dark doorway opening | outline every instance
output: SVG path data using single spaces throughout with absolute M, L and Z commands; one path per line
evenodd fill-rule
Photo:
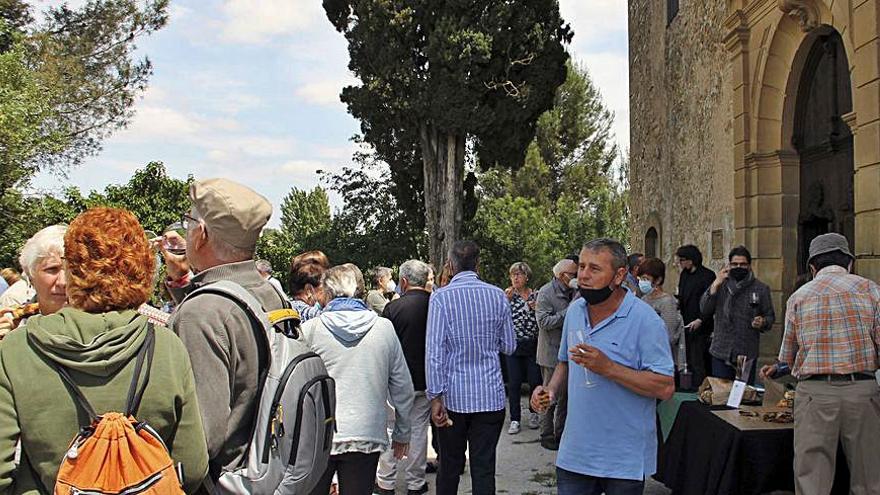
M 853 135 L 842 117 L 852 111 L 852 93 L 848 61 L 842 39 L 836 30 L 816 37 L 809 50 L 798 88 L 792 144 L 800 157 L 800 197 L 798 225 L 798 274 L 807 272 L 809 242 L 817 235 L 836 231 L 846 236 L 852 247 L 854 239 L 854 211 L 853 188 L 854 168 Z

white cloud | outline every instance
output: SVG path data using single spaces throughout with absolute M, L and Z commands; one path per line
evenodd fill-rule
M 599 88 L 606 107 L 614 113 L 614 123 L 613 127 L 617 143 L 624 149 L 629 148 L 629 77 L 627 56 L 610 53 L 601 54 L 581 53 L 573 53 L 574 60 L 585 65 L 595 85 Z
M 169 138 L 180 139 L 194 135 L 204 128 L 200 119 L 186 114 L 173 108 L 161 106 L 153 106 L 142 103 L 137 110 L 133 122 L 127 129 L 119 134 L 119 139 L 128 142 Z
M 326 79 L 307 83 L 302 85 L 295 91 L 295 95 L 310 104 L 322 106 L 332 106 L 343 105 L 340 100 L 340 95 L 343 87 L 359 83 L 353 76 L 349 76 L 341 79 Z
M 624 53 L 627 51 L 626 36 L 628 25 L 628 2 L 621 0 L 560 0 L 560 11 L 564 19 L 570 23 L 575 33 L 572 46 L 578 51 L 604 51 L 610 44 Z M 613 42 L 622 35 L 622 39 L 617 44 Z
M 336 167 L 320 161 L 314 160 L 291 160 L 278 167 L 278 171 L 285 174 L 299 175 L 308 174 L 313 174 L 320 170 L 325 171 L 337 168 Z
M 222 35 L 225 40 L 239 43 L 258 44 L 263 43 L 274 37 L 288 35 L 298 31 L 307 31 L 321 21 L 323 13 L 320 2 L 316 0 L 226 0 L 221 8 L 225 18 Z
M 629 77 L 628 54 L 628 21 L 627 2 L 620 0 L 560 0 L 560 10 L 563 18 L 571 24 L 575 34 L 570 50 L 575 61 L 582 63 L 586 66 L 594 82 L 599 89 L 607 107 L 615 113 L 614 130 L 618 144 L 624 149 L 629 148 Z

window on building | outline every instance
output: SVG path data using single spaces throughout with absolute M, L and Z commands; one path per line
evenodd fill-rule
M 677 15 L 679 11 L 679 0 L 667 0 L 667 25 L 671 23 Z
M 646 257 L 659 257 L 658 254 L 657 243 L 658 245 L 658 235 L 657 231 L 654 227 L 650 227 L 647 232 L 645 236 L 644 252 Z

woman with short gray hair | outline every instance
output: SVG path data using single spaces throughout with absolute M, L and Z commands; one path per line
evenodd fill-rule
M 16 282 L 0 296 L 0 338 L 13 328 L 24 322 L 25 317 L 39 313 L 45 315 L 53 314 L 62 308 L 67 302 L 66 287 L 66 279 L 62 263 L 64 256 L 64 236 L 67 230 L 66 225 L 54 225 L 40 230 L 26 242 L 21 251 L 19 261 L 24 273 L 24 278 Z M 13 313 L 13 308 L 17 309 L 13 318 L 9 315 Z M 26 304 L 33 302 L 37 304 Z
M 301 330 L 303 342 L 323 358 L 329 375 L 336 381 L 336 396 L 342 398 L 336 410 L 337 432 L 334 437 L 330 460 L 321 481 L 312 493 L 322 495 L 328 494 L 334 474 L 338 474 L 339 493 L 371 495 L 380 453 L 388 448 L 385 414 L 381 414 L 387 399 L 395 410 L 395 424 L 391 439 L 394 455 L 399 459 L 406 455 L 410 438 L 410 415 L 414 393 L 412 381 L 399 340 L 390 321 L 377 315 L 358 297 L 363 278 L 359 269 L 355 265 L 348 264 L 327 269 L 322 278 L 324 308 L 321 315 L 304 323 Z
M 521 429 L 521 388 L 523 381 L 527 382 L 532 390 L 542 383 L 540 372 L 536 360 L 538 328 L 534 309 L 538 293 L 527 286 L 532 271 L 526 262 L 515 262 L 509 269 L 511 285 L 505 292 L 509 300 L 517 342 L 517 347 L 514 353 L 505 357 L 508 371 L 508 395 L 510 414 L 509 434 L 518 434 Z M 531 429 L 536 429 L 540 426 L 537 414 L 531 413 L 528 424 Z

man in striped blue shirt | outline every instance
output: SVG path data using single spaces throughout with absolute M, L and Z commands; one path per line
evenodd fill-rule
M 501 289 L 481 281 L 476 272 L 479 260 L 479 246 L 472 241 L 457 241 L 450 250 L 449 257 L 454 275 L 448 285 L 435 291 L 431 298 L 428 313 L 426 370 L 427 374 L 427 397 L 431 399 L 432 419 L 437 426 L 440 446 L 440 466 L 437 478 L 437 495 L 456 495 L 465 460 L 465 451 L 469 449 L 473 495 L 495 494 L 495 471 L 496 449 L 505 418 L 505 393 L 500 366 L 499 353 L 512 354 L 517 347 L 508 300 Z

